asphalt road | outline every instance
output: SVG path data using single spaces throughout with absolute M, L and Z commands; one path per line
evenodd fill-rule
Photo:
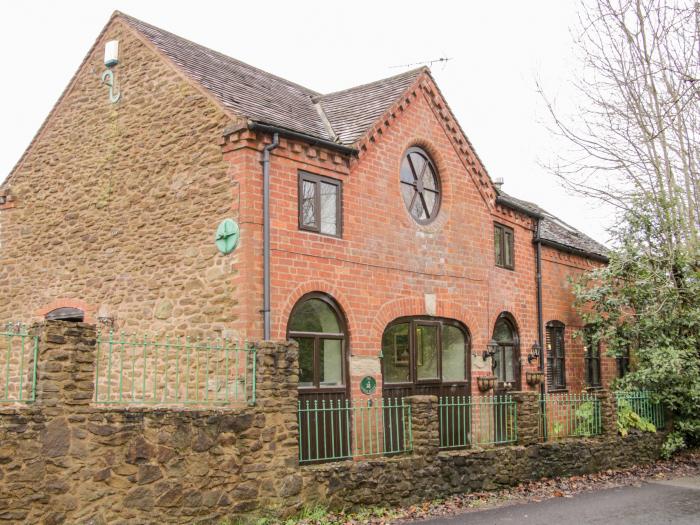
M 536 503 L 520 504 L 487 510 L 467 512 L 453 517 L 418 521 L 412 523 L 424 525 L 499 525 L 503 524 L 532 525 L 568 524 L 643 525 L 671 524 L 676 525 L 700 525 L 700 476 L 655 482 L 647 482 L 638 487 L 631 486 L 583 493 L 571 498 L 555 498 Z

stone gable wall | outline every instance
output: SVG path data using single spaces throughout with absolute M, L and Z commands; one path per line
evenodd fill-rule
M 2 190 L 10 199 L 0 212 L 0 320 L 27 322 L 40 319 L 48 311 L 65 305 L 85 309 L 87 322 L 109 316 L 117 321 L 113 328 L 129 331 L 212 336 L 231 327 L 235 302 L 235 256 L 221 256 L 213 243 L 218 222 L 231 215 L 232 186 L 218 141 L 230 119 L 206 96 L 190 84 L 119 20 L 111 23 L 38 136 Z M 119 39 L 120 62 L 114 69 L 121 98 L 116 104 L 109 103 L 107 87 L 101 81 L 104 41 Z

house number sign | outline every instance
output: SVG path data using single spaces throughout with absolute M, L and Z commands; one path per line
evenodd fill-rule
M 238 245 L 240 234 L 239 225 L 232 219 L 224 219 L 219 225 L 216 232 L 215 241 L 217 248 L 223 255 L 231 253 Z
M 360 389 L 363 394 L 368 395 L 375 393 L 377 384 L 375 378 L 371 376 L 364 376 L 360 382 Z

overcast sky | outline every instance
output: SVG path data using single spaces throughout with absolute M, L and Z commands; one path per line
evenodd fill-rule
M 12 169 L 112 13 L 115 9 L 320 92 L 330 92 L 393 75 L 446 55 L 451 61 L 431 66 L 434 77 L 491 176 L 505 179 L 504 189 L 515 196 L 535 202 L 602 242 L 608 240 L 604 229 L 612 220 L 609 212 L 568 193 L 539 164 L 554 156 L 555 142 L 545 128 L 546 115 L 534 81 L 540 77 L 549 95 L 568 108 L 574 103 L 568 81 L 577 67 L 569 31 L 576 21 L 577 0 L 448 1 L 394 2 L 271 1 L 261 2 L 225 1 L 59 1 L 0 2 L 0 53 L 3 71 L 0 84 L 0 117 L 2 121 L 0 157 L 0 181 Z

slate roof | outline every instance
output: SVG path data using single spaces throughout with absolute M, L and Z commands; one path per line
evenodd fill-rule
M 534 203 L 516 198 L 499 190 L 499 198 L 506 206 L 509 203 L 517 207 L 526 209 L 541 217 L 539 237 L 544 241 L 558 246 L 567 247 L 579 252 L 596 256 L 601 259 L 607 259 L 608 255 L 608 249 L 590 237 L 571 226 Z
M 346 90 L 324 95 L 276 76 L 119 12 L 120 17 L 145 37 L 189 76 L 203 86 L 225 107 L 240 115 L 257 122 L 272 125 L 345 145 L 351 145 L 359 139 L 411 84 L 424 69 L 416 69 L 396 76 Z M 330 130 L 316 106 L 320 105 L 330 124 Z
M 361 138 L 364 134 L 400 97 L 426 68 L 418 68 L 395 76 L 345 90 L 317 97 L 332 127 L 340 142 L 346 144 L 351 144 Z
M 115 13 L 146 38 L 184 72 L 208 91 L 226 108 L 236 114 L 256 122 L 290 130 L 314 138 L 349 146 L 358 141 L 399 98 L 427 68 L 414 69 L 389 78 L 324 95 L 261 70 L 122 13 Z M 540 236 L 545 241 L 605 259 L 608 249 L 536 205 L 499 192 L 501 200 L 526 209 L 542 217 Z

